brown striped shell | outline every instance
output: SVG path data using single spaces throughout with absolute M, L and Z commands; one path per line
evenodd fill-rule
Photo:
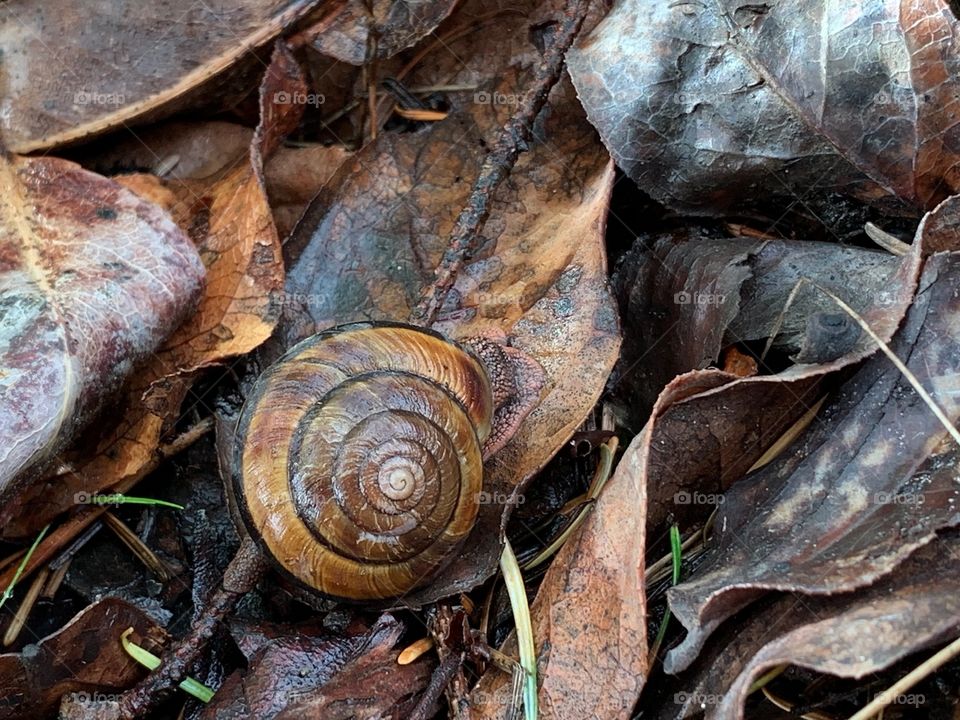
M 407 325 L 357 324 L 334 329 L 301 342 L 260 376 L 244 407 L 236 434 L 234 488 L 244 525 L 278 567 L 305 586 L 323 594 L 355 600 L 393 599 L 426 582 L 453 557 L 475 523 L 482 486 L 482 446 L 489 433 L 494 406 L 490 383 L 482 365 L 472 353 L 434 333 Z

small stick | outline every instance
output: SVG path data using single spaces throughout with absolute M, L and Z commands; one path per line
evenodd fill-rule
M 451 653 L 446 657 L 432 676 L 430 682 L 424 691 L 419 701 L 409 716 L 409 720 L 426 720 L 431 716 L 429 712 L 454 676 L 462 663 L 464 658 L 462 653 Z
M 534 121 L 546 103 L 550 91 L 560 78 L 566 53 L 571 46 L 583 23 L 589 4 L 589 0 L 570 0 L 555 38 L 536 70 L 528 98 L 502 128 L 483 164 L 472 191 L 454 226 L 448 246 L 437 269 L 434 282 L 425 290 L 410 317 L 414 322 L 423 326 L 432 325 L 449 291 L 453 286 L 462 267 L 475 248 L 476 238 L 489 215 L 492 196 L 504 179 L 508 176 L 522 151 L 526 149 L 531 138 Z
M 164 692 L 175 685 L 185 677 L 190 667 L 197 661 L 219 624 L 231 610 L 240 597 L 254 589 L 266 566 L 266 560 L 252 539 L 245 538 L 236 554 L 227 567 L 221 584 L 183 639 L 176 643 L 172 653 L 165 653 L 162 665 L 138 685 L 121 696 L 119 707 L 120 717 L 132 720 L 145 717 Z
M 16 641 L 26 622 L 30 613 L 39 597 L 42 589 L 45 585 L 50 572 L 48 568 L 44 568 L 37 575 L 28 590 L 5 633 L 2 642 L 4 647 L 8 647 Z

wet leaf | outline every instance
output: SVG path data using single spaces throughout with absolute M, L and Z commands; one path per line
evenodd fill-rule
M 451 564 L 429 588 L 404 599 L 416 604 L 472 587 L 491 573 L 499 557 L 500 526 L 511 494 L 546 462 L 567 439 L 596 402 L 618 349 L 619 335 L 616 313 L 605 285 L 604 229 L 613 172 L 605 152 L 587 124 L 568 84 L 557 86 L 537 125 L 536 138 L 495 197 L 475 256 L 462 271 L 435 328 L 455 337 L 500 333 L 543 365 L 548 381 L 540 402 L 508 446 L 496 454 L 486 472 L 485 485 L 496 502 L 485 504 L 460 562 Z M 557 10 L 538 7 L 533 17 L 498 16 L 496 36 L 473 28 L 431 62 L 410 82 L 430 84 L 438 75 L 453 85 L 475 78 L 475 68 L 484 67 L 483 93 L 453 92 L 451 116 L 416 133 L 382 135 L 348 161 L 314 200 L 285 247 L 289 268 L 279 346 L 272 354 L 321 329 L 344 322 L 373 319 L 406 321 L 424 286 L 431 282 L 454 222 L 469 193 L 491 138 L 514 110 L 539 54 L 529 35 L 530 25 L 543 15 L 553 21 Z M 463 7 L 466 18 L 487 10 L 482 2 Z M 466 69 L 456 58 L 468 49 L 476 60 Z
M 8 498 L 39 476 L 38 467 L 49 463 L 110 395 L 118 390 L 136 363 L 147 357 L 194 306 L 203 282 L 203 268 L 192 245 L 165 212 L 106 179 L 57 158 L 11 158 L 0 160 L 3 203 L 0 214 L 3 236 L 0 240 L 0 299 L 3 321 L 0 333 L 0 431 L 0 493 Z
M 381 59 L 388 58 L 409 47 L 434 30 L 450 13 L 456 5 L 456 0 L 416 0 L 400 3 L 384 0 L 367 3 L 356 0 L 341 0 L 324 9 L 323 16 L 300 34 L 315 50 L 344 62 L 359 66 L 375 58 Z
M 645 488 L 635 482 L 637 468 L 621 462 L 581 529 L 564 545 L 548 569 L 531 608 L 538 663 L 540 717 L 576 720 L 595 717 L 609 720 L 629 718 L 648 674 L 644 574 L 644 509 L 646 505 Z M 503 718 L 511 700 L 511 677 L 498 670 L 487 671 L 471 694 L 472 720 Z M 515 658 L 516 644 L 513 636 L 502 650 Z
M 639 242 L 618 268 L 614 282 L 625 326 L 630 327 L 615 374 L 617 392 L 630 400 L 632 417 L 645 420 L 659 392 L 673 377 L 691 370 L 706 368 L 719 360 L 722 349 L 737 343 L 749 343 L 775 336 L 772 349 L 795 356 L 803 344 L 809 318 L 819 313 L 839 311 L 833 300 L 809 284 L 796 287 L 802 278 L 827 288 L 849 303 L 877 329 L 888 336 L 911 301 L 922 245 L 918 241 L 912 253 L 900 259 L 890 253 L 818 242 L 737 238 L 715 239 L 696 232 L 680 232 L 656 239 L 648 250 Z M 849 353 L 861 358 L 876 347 L 864 333 L 846 352 L 823 362 L 832 362 Z
M 177 224 L 189 231 L 206 268 L 207 283 L 198 309 L 154 355 L 149 364 L 138 372 L 127 391 L 125 409 L 119 422 L 92 438 L 73 462 L 74 470 L 57 479 L 53 494 L 45 484 L 0 511 L 0 518 L 7 518 L 2 531 L 8 537 L 26 536 L 74 502 L 74 494 L 82 490 L 90 495 L 133 475 L 153 459 L 160 438 L 180 418 L 179 409 L 189 389 L 194 371 L 251 351 L 269 337 L 280 315 L 283 272 L 279 240 L 272 219 L 263 180 L 263 157 L 276 149 L 284 135 L 296 125 L 302 108 L 294 104 L 275 104 L 275 93 L 304 87 L 297 65 L 285 48 L 277 51 L 261 90 L 262 122 L 249 149 L 248 158 L 211 179 L 167 184 L 174 195 L 172 211 Z M 22 512 L 21 506 L 30 506 L 30 513 Z M 156 198 L 156 187 L 149 191 Z
M 801 602 L 789 594 L 749 617 L 743 617 L 734 633 L 720 631 L 726 642 L 718 643 L 682 679 L 659 717 L 680 717 L 706 706 L 706 718 L 731 720 L 744 718 L 742 708 L 751 684 L 766 670 L 786 663 L 841 677 L 862 678 L 882 671 L 907 656 L 953 638 L 958 631 L 956 619 L 960 602 L 960 551 L 955 534 L 937 539 L 867 590 L 830 598 L 807 597 Z
M 666 656 L 665 669 L 674 673 L 691 664 L 708 636 L 723 621 L 769 589 L 812 594 L 831 594 L 866 586 L 889 573 L 909 555 L 932 540 L 937 530 L 960 522 L 960 491 L 955 468 L 960 449 L 910 384 L 884 355 L 875 355 L 828 400 L 814 425 L 774 462 L 733 486 L 726 494 L 717 519 L 715 540 L 694 577 L 669 592 L 671 609 L 689 631 L 683 643 Z M 955 329 L 960 308 L 954 290 L 960 275 L 960 258 L 954 253 L 941 253 L 928 260 L 921 278 L 919 293 L 891 346 L 936 401 L 952 424 L 960 414 L 955 386 L 960 355 Z
M 730 0 L 712 3 L 641 4 L 638 0 L 621 0 L 604 21 L 569 54 L 568 65 L 590 118 L 620 166 L 652 197 L 678 210 L 706 215 L 781 197 L 812 203 L 814 198 L 840 192 L 894 209 L 929 209 L 960 188 L 957 112 L 957 22 L 948 5 L 937 0 L 886 3 L 874 0 L 849 8 L 805 0 L 762 4 Z
M 250 661 L 250 670 L 245 674 L 236 673 L 228 679 L 201 717 L 208 720 L 231 717 L 284 718 L 321 717 L 333 720 L 358 718 L 404 718 L 416 702 L 416 697 L 430 679 L 431 663 L 425 660 L 406 666 L 398 666 L 396 660 L 400 650 L 394 648 L 405 628 L 390 615 L 383 615 L 367 634 L 343 637 L 305 637 L 298 634 L 266 640 Z
M 87 607 L 60 630 L 26 647 L 22 652 L 0 655 L 0 718 L 51 717 L 55 712 L 63 695 L 71 695 L 79 701 L 90 700 L 99 695 L 115 695 L 145 675 L 145 670 L 123 651 L 120 641 L 121 632 L 132 626 L 139 641 L 155 650 L 166 640 L 166 634 L 141 611 L 123 600 L 107 598 Z
M 105 5 L 92 29 L 87 16 L 69 3 L 51 3 L 38 0 L 16 0 L 0 6 L 0 50 L 5 58 L 5 105 L 0 127 L 6 145 L 16 152 L 26 152 L 62 144 L 125 125 L 144 116 L 171 111 L 188 94 L 238 61 L 249 50 L 264 45 L 317 3 L 306 0 L 228 0 L 214 6 L 182 0 L 161 5 Z

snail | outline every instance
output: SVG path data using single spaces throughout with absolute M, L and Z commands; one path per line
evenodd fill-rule
M 399 324 L 363 323 L 337 327 L 302 341 L 260 375 L 242 408 L 233 447 L 231 493 L 244 528 L 274 566 L 300 586 L 321 595 L 359 601 L 392 599 L 426 583 L 454 557 L 475 524 L 483 485 L 483 462 L 507 443 L 538 399 L 543 385 L 543 371 L 533 359 L 497 339 L 478 337 L 457 343 L 429 330 Z

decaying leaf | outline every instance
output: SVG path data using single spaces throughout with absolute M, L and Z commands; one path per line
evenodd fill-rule
M 74 470 L 1 509 L 0 516 L 7 520 L 2 531 L 9 538 L 31 534 L 72 503 L 76 491 L 97 492 L 139 472 L 153 457 L 160 438 L 179 419 L 178 411 L 188 391 L 192 372 L 253 350 L 270 335 L 281 311 L 283 274 L 279 239 L 273 224 L 263 180 L 262 158 L 275 150 L 284 135 L 296 126 L 302 107 L 275 102 L 276 93 L 302 91 L 304 84 L 295 60 L 280 45 L 261 88 L 261 111 L 263 118 L 244 161 L 207 180 L 167 184 L 174 193 L 172 214 L 179 225 L 189 231 L 206 268 L 207 284 L 199 308 L 154 355 L 149 364 L 139 370 L 127 393 L 125 411 L 119 422 L 93 438 L 73 462 Z M 21 506 L 30 506 L 30 513 L 22 512 Z M 156 188 L 150 187 L 151 196 L 156 198 Z
M 616 313 L 605 285 L 604 228 L 614 171 L 566 82 L 557 87 L 537 124 L 535 141 L 495 196 L 476 254 L 461 273 L 435 328 L 456 337 L 499 332 L 545 367 L 548 380 L 542 399 L 511 443 L 495 456 L 485 475 L 485 488 L 497 502 L 482 504 L 478 522 L 459 562 L 447 566 L 439 580 L 404 600 L 418 604 L 475 585 L 492 571 L 499 555 L 500 524 L 512 494 L 560 448 L 597 400 L 619 345 Z M 460 36 L 475 58 L 489 58 L 490 65 L 464 67 L 458 59 L 459 43 L 437 56 L 409 81 L 428 84 L 440 77 L 455 85 L 484 71 L 483 93 L 450 93 L 451 116 L 417 133 L 383 135 L 348 161 L 314 200 L 285 247 L 289 268 L 280 343 L 284 348 L 315 331 L 340 323 L 373 319 L 406 320 L 423 287 L 429 284 L 480 166 L 486 145 L 514 109 L 539 54 L 528 30 L 541 16 L 555 20 L 557 10 L 538 7 L 530 18 L 510 14 L 498 19 L 498 33 L 465 33 Z M 479 2 L 463 6 L 469 18 L 487 9 Z
M 160 5 L 126 3 L 105 5 L 92 29 L 85 11 L 68 3 L 51 3 L 40 0 L 14 0 L 0 5 L 0 49 L 5 59 L 2 81 L 3 112 L 0 126 L 6 146 L 19 153 L 58 145 L 122 126 L 149 114 L 172 111 L 178 101 L 229 67 L 251 49 L 267 43 L 317 3 L 311 0 L 226 0 L 215 5 L 178 0 Z
M 910 654 L 955 637 L 958 631 L 957 621 L 960 598 L 960 554 L 955 534 L 940 538 L 918 551 L 888 576 L 866 590 L 834 597 L 807 597 L 801 601 L 787 594 L 751 617 L 743 617 L 738 628 L 718 633 L 720 642 L 672 687 L 660 717 L 688 718 L 705 708 L 707 719 L 743 720 L 743 705 L 751 685 L 766 669 L 789 663 L 840 677 L 862 678 L 877 673 Z M 861 696 L 859 704 L 864 704 L 868 698 Z
M 55 158 L 9 158 L 0 159 L 0 313 L 0 454 L 0 495 L 7 499 L 39 476 L 41 467 L 72 438 L 108 396 L 119 388 L 136 363 L 147 357 L 194 306 L 205 274 L 195 249 L 166 213 L 107 179 Z
M 369 60 L 387 58 L 412 45 L 432 31 L 447 17 L 456 5 L 456 0 L 410 0 L 401 3 L 383 0 L 367 3 L 356 0 L 340 0 L 322 8 L 324 14 L 300 35 L 320 53 L 354 65 L 362 65 Z
M 429 680 L 432 663 L 426 659 L 404 666 L 397 665 L 398 649 L 394 649 L 404 630 L 403 625 L 389 615 L 383 615 L 367 633 L 351 636 L 310 637 L 297 634 L 267 639 L 250 660 L 250 671 L 230 676 L 202 716 L 211 719 L 225 717 L 289 718 L 320 717 L 331 720 L 401 720 L 409 715 L 420 693 Z
M 617 393 L 630 401 L 632 417 L 645 421 L 660 390 L 676 375 L 716 364 L 723 348 L 738 343 L 753 343 L 773 337 L 772 349 L 794 357 L 804 343 L 809 318 L 819 313 L 838 313 L 836 303 L 811 283 L 816 283 L 843 298 L 883 336 L 889 337 L 911 302 L 925 244 L 919 235 L 910 253 L 901 258 L 885 252 L 818 242 L 737 238 L 715 239 L 700 233 L 679 232 L 654 240 L 648 250 L 640 241 L 619 266 L 613 282 L 626 327 L 631 327 L 614 375 Z M 876 348 L 867 334 L 858 332 L 850 348 L 818 364 L 849 364 L 848 354 L 860 359 Z
M 672 673 L 688 667 L 714 628 L 764 592 L 777 589 L 810 594 L 832 594 L 868 585 L 889 573 L 909 555 L 932 540 L 937 530 L 960 522 L 960 489 L 955 470 L 960 450 L 928 406 L 885 355 L 875 355 L 828 400 L 814 425 L 774 462 L 733 486 L 726 494 L 716 522 L 716 538 L 695 576 L 669 592 L 671 609 L 689 631 L 683 643 L 668 654 L 664 668 Z M 952 425 L 960 414 L 956 381 L 960 375 L 960 349 L 956 331 L 960 309 L 955 291 L 960 275 L 960 258 L 954 253 L 940 253 L 927 260 L 916 299 L 890 346 L 928 391 Z
M 71 695 L 80 702 L 96 699 L 99 694 L 117 693 L 143 676 L 146 671 L 123 651 L 120 639 L 121 633 L 131 626 L 135 630 L 134 641 L 156 652 L 167 636 L 139 609 L 118 598 L 107 598 L 85 608 L 63 628 L 16 653 L 0 655 L 0 718 L 14 720 L 30 717 L 52 717 L 63 695 Z
M 707 214 L 782 197 L 806 199 L 837 192 L 893 207 L 927 210 L 960 188 L 960 125 L 956 124 L 960 59 L 957 52 L 958 25 L 950 6 L 940 0 L 869 1 L 852 8 L 807 0 L 763 4 L 734 0 L 706 3 L 643 3 L 638 0 L 620 0 L 603 22 L 568 55 L 569 68 L 588 113 L 620 167 L 657 200 L 682 211 Z
M 621 463 L 615 475 L 609 480 L 582 528 L 567 542 L 552 561 L 531 608 L 538 661 L 539 699 L 541 717 L 547 720 L 598 718 L 613 720 L 629 718 L 648 675 L 647 614 L 644 586 L 644 513 L 647 501 L 644 486 L 636 482 L 637 468 L 628 463 Z M 511 678 L 498 669 L 485 673 L 471 695 L 473 720 L 502 718 L 511 701 Z M 503 651 L 516 657 L 516 643 L 512 637 Z

